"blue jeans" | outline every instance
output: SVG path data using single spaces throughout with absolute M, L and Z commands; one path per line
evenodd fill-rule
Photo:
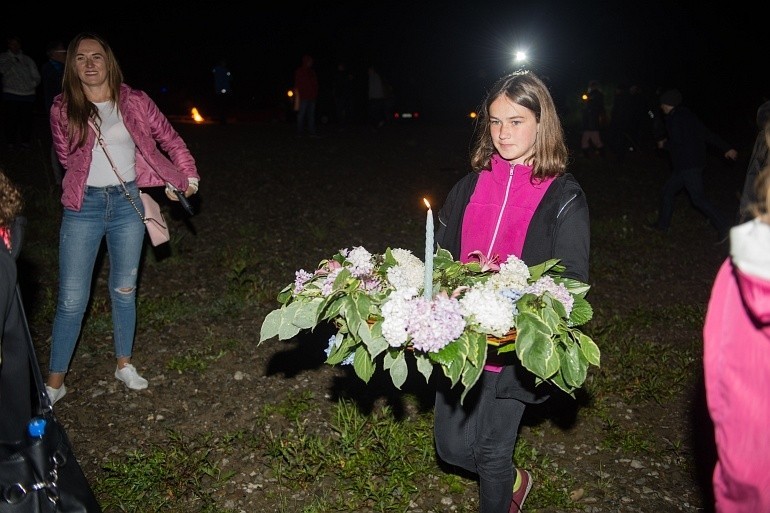
M 106 187 L 87 187 L 80 212 L 64 208 L 60 233 L 59 260 L 59 293 L 54 321 L 49 369 L 50 373 L 67 373 L 81 329 L 83 319 L 89 300 L 95 263 L 102 241 L 105 237 L 109 261 L 109 278 L 108 283 L 112 312 L 114 345 L 116 358 L 131 357 L 136 326 L 136 285 L 145 232 L 145 226 L 134 208 L 125 196 L 121 185 Z M 128 182 L 127 187 L 138 208 L 144 212 L 137 185 L 133 182 Z
M 663 194 L 658 222 L 658 227 L 665 231 L 669 229 L 673 215 L 676 194 L 683 188 L 686 190 L 693 205 L 708 218 L 712 225 L 721 235 L 729 229 L 730 224 L 718 210 L 706 197 L 702 178 L 703 168 L 691 168 L 682 170 L 674 171 L 663 187 Z
M 514 477 L 513 455 L 520 425 L 526 404 L 513 398 L 497 398 L 496 388 L 499 374 L 485 370 L 474 387 L 465 398 L 464 405 L 460 405 L 461 386 L 450 390 L 445 386 L 440 386 L 437 392 L 434 413 L 434 433 L 437 455 L 445 462 L 477 475 L 479 479 L 479 513 L 505 513 L 509 511 L 513 493 Z
M 297 114 L 297 134 L 301 136 L 306 130 L 309 135 L 316 135 L 315 113 L 316 105 L 316 100 L 300 100 L 299 110 Z

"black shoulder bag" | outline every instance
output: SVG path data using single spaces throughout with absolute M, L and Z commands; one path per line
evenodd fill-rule
M 27 339 L 29 358 L 21 362 L 2 361 L 2 365 L 30 365 L 37 394 L 37 409 L 33 408 L 29 432 L 21 433 L 23 439 L 7 442 L 0 442 L 0 513 L 102 513 L 101 508 L 83 471 L 73 452 L 66 432 L 55 416 L 40 370 L 22 301 L 20 290 L 17 282 L 15 297 Z

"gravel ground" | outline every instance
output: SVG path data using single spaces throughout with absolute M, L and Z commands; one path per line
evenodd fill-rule
M 438 208 L 452 184 L 466 172 L 471 125 L 435 125 L 420 123 L 387 126 L 382 129 L 324 127 L 321 139 L 296 139 L 289 124 L 177 125 L 199 163 L 202 180 L 196 216 L 188 219 L 178 209 L 169 210 L 174 239 L 170 248 L 147 252 L 140 287 L 140 303 L 165 305 L 141 315 L 133 363 L 151 383 L 146 392 L 129 392 L 112 377 L 111 341 L 95 318 L 88 321 L 67 381 L 68 394 L 55 408 L 67 427 L 89 477 L 102 477 L 105 463 L 129 452 L 167 443 L 170 431 L 193 437 L 207 432 L 213 441 L 240 429 L 256 433 L 278 432 L 286 419 L 260 417 L 261 407 L 307 391 L 317 400 L 301 422 L 309 430 L 326 430 L 330 411 L 339 397 L 350 397 L 364 405 L 395 404 L 408 416 L 430 407 L 432 392 L 424 385 L 408 391 L 418 398 L 417 404 L 407 403 L 385 382 L 364 385 L 344 369 L 328 367 L 300 341 L 256 345 L 263 316 L 276 305 L 275 296 L 299 268 L 310 268 L 342 247 L 361 245 L 376 253 L 389 247 L 422 248 L 425 196 Z M 592 218 L 592 303 L 605 328 L 634 318 L 634 341 L 641 347 L 676 348 L 694 348 L 679 381 L 660 385 L 655 376 L 666 358 L 656 358 L 642 374 L 624 367 L 623 355 L 611 358 L 607 349 L 601 365 L 577 399 L 557 398 L 527 412 L 520 436 L 548 466 L 533 469 L 535 480 L 528 511 L 644 512 L 709 511 L 708 482 L 711 462 L 710 429 L 703 405 L 700 377 L 700 326 L 713 277 L 727 250 L 703 218 L 680 196 L 671 234 L 664 236 L 642 230 L 643 223 L 655 215 L 659 190 L 667 174 L 666 161 L 652 150 L 619 159 L 587 160 L 576 156 L 570 168 L 587 192 Z M 219 442 L 215 459 L 234 476 L 215 493 L 218 507 L 241 512 L 301 511 L 313 496 L 323 492 L 322 485 L 296 488 L 276 480 L 265 452 L 241 446 L 227 452 Z M 430 475 L 408 512 L 474 512 L 477 504 L 475 484 L 470 480 L 461 492 L 449 489 L 439 475 Z M 36 260 L 26 263 L 34 304 L 30 310 L 42 364 L 48 361 L 51 314 L 43 308 L 55 285 L 56 269 L 40 269 Z M 56 195 L 37 174 L 44 159 L 5 154 L 0 163 L 35 195 L 49 216 L 57 216 Z M 715 161 L 706 175 L 708 193 L 725 212 L 734 212 L 745 167 Z M 538 483 L 546 474 L 570 476 L 570 507 L 549 508 L 538 494 Z M 29 251 L 55 247 L 58 234 L 47 227 L 52 220 L 31 218 Z M 204 355 L 209 365 L 201 372 L 177 371 L 172 363 L 185 355 Z M 239 293 L 256 307 L 223 315 L 218 304 Z M 211 314 L 172 311 L 173 297 L 210 307 Z M 617 387 L 591 396 L 593 379 L 615 375 Z M 96 285 L 95 304 L 107 313 L 103 268 Z M 628 391 L 655 387 L 672 393 L 641 397 Z M 638 311 L 651 306 L 659 315 L 639 321 Z M 171 511 L 194 511 L 197 506 L 172 502 Z

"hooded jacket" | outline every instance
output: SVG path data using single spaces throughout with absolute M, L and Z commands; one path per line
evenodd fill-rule
M 704 352 L 703 363 L 707 404 L 713 422 L 718 459 L 713 476 L 713 485 L 717 511 L 728 513 L 770 511 L 770 449 L 767 443 L 767 427 L 770 423 L 770 292 L 770 226 L 756 218 L 730 229 L 730 257 L 724 261 L 714 282 L 703 329 Z
M 199 178 L 195 161 L 181 137 L 150 97 L 144 92 L 123 84 L 120 89 L 119 110 L 125 126 L 136 146 L 136 183 L 141 187 L 165 186 L 167 181 L 180 190 L 187 190 L 189 183 L 188 178 Z M 68 126 L 67 107 L 61 95 L 57 95 L 51 108 L 50 122 L 53 144 L 58 158 L 66 171 L 62 181 L 62 203 L 65 208 L 77 211 L 81 208 L 91 163 L 96 136 L 93 130 L 88 131 L 86 143 L 79 147 L 68 141 Z

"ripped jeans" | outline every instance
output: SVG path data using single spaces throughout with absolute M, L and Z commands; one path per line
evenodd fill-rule
M 67 373 L 81 330 L 84 316 L 90 297 L 95 264 L 102 242 L 105 237 L 109 264 L 109 275 L 108 284 L 112 315 L 115 358 L 131 357 L 136 327 L 136 286 L 145 233 L 145 226 L 131 204 L 125 196 L 121 185 L 105 187 L 87 187 L 80 212 L 64 208 L 60 232 L 59 257 L 59 288 L 56 312 L 54 319 L 49 369 L 50 373 Z M 127 187 L 139 209 L 143 209 L 138 193 L 138 186 L 133 182 L 127 182 Z

